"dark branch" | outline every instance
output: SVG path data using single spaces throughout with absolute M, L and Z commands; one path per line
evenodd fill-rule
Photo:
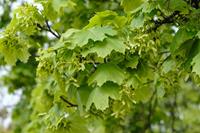
M 59 33 L 56 32 L 56 33 L 52 30 L 47 20 L 45 22 L 49 32 L 51 32 L 55 37 L 59 39 L 61 37 Z
M 48 31 L 49 32 L 57 38 L 59 39 L 61 37 L 59 33 L 58 32 L 54 32 L 51 28 L 48 22 L 49 21 L 45 21 L 46 25 L 46 27 L 44 27 L 39 24 L 37 24 L 37 27 L 41 29 L 42 30 Z
M 157 97 L 156 92 L 157 94 L 157 89 L 155 89 L 149 101 L 148 113 L 147 117 L 147 121 L 144 128 L 145 130 L 149 129 L 150 131 L 151 132 L 152 132 L 151 125 L 151 120 L 154 113 L 154 110 L 156 106 L 157 102 Z M 154 100 L 155 98 L 155 102 Z
M 66 107 L 77 107 L 79 106 L 70 102 L 62 96 L 60 96 L 61 99 L 68 104 L 70 105 Z
M 176 113 L 175 110 L 176 112 L 177 102 L 177 94 L 175 90 L 173 102 L 171 105 L 171 109 L 170 113 L 172 118 L 171 127 L 171 131 L 174 132 L 176 131 L 175 126 L 176 117 Z
M 155 25 L 147 30 L 147 32 L 154 31 L 156 31 L 161 25 L 166 24 L 173 23 L 176 18 L 177 15 L 179 15 L 179 13 L 180 12 L 176 11 L 175 12 L 168 16 L 164 17 L 164 19 L 162 20 L 157 20 L 153 21 Z

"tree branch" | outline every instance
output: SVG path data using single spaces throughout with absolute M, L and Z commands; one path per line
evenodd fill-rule
M 78 107 L 78 105 L 76 104 L 74 104 L 70 102 L 62 96 L 60 96 L 61 99 L 68 104 L 70 104 L 66 107 Z
M 61 37 L 59 33 L 56 32 L 56 33 L 52 30 L 47 20 L 45 22 L 49 32 L 51 32 L 55 37 L 59 39 Z
M 156 92 L 157 94 L 157 90 L 156 87 L 149 101 L 149 105 L 148 110 L 149 112 L 147 116 L 147 121 L 144 128 L 145 132 L 148 128 L 151 133 L 152 133 L 151 124 L 151 119 L 154 112 L 155 106 L 156 108 L 157 101 L 157 97 Z M 153 99 L 156 98 L 154 103 L 153 104 Z
M 47 20 L 45 21 L 46 27 L 42 27 L 40 24 L 36 24 L 38 25 L 36 26 L 42 30 L 48 31 L 49 32 L 57 38 L 59 39 L 61 36 L 58 32 L 53 31 L 49 24 Z
M 171 105 L 171 109 L 170 113 L 172 117 L 171 128 L 172 133 L 174 133 L 176 130 L 174 126 L 175 126 L 176 116 L 175 112 L 177 105 L 177 100 L 176 102 L 177 98 L 177 94 L 175 90 L 175 92 L 173 102 Z
M 164 17 L 164 19 L 162 20 L 156 20 L 154 21 L 153 19 L 153 21 L 155 25 L 147 30 L 147 32 L 154 31 L 156 31 L 161 25 L 166 24 L 173 23 L 177 15 L 179 15 L 179 11 L 175 11 L 175 12 L 168 16 Z

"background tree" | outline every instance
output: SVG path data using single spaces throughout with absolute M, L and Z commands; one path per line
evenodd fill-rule
M 12 93 L 19 89 L 23 92 L 20 102 L 16 106 L 13 112 L 13 117 L 12 130 L 16 133 L 90 133 L 141 133 L 145 132 L 162 133 L 180 132 L 191 133 L 198 133 L 200 129 L 199 103 L 200 99 L 199 79 L 200 73 L 200 52 L 200 18 L 199 0 L 120 0 L 35 0 L 32 4 L 28 3 L 24 3 L 13 12 L 13 16 L 9 24 L 5 27 L 6 23 L 1 24 L 4 29 L 1 35 L 0 44 L 1 65 L 11 65 L 11 70 L 7 76 L 2 77 L 3 84 L 8 87 L 9 91 Z

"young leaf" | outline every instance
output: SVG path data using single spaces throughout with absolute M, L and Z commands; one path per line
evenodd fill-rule
M 108 38 L 106 39 L 102 42 L 98 42 L 94 44 L 94 47 L 88 49 L 82 52 L 82 54 L 85 58 L 88 54 L 93 53 L 97 53 L 98 56 L 104 58 L 108 55 L 114 50 L 114 51 L 119 52 L 124 54 L 125 52 L 126 47 L 122 40 L 115 38 Z
M 96 15 L 89 20 L 89 24 L 84 28 L 88 28 L 96 26 L 102 26 L 109 25 L 117 27 L 117 28 L 122 27 L 126 24 L 127 20 L 127 18 L 123 16 L 119 16 L 116 12 L 108 10 L 101 12 L 97 12 Z
M 101 26 L 97 26 L 89 29 L 84 29 L 79 32 L 75 33 L 73 37 L 72 38 L 72 43 L 76 44 L 77 46 L 82 47 L 87 44 L 90 39 L 94 41 L 103 41 L 106 37 L 107 39 L 107 35 L 111 36 L 115 36 L 117 33 L 116 31 L 111 28 L 112 27 L 107 26 L 99 27 Z
M 117 85 L 117 84 L 110 82 L 105 83 L 103 86 L 100 87 L 96 87 L 91 93 L 88 99 L 87 105 L 86 109 L 88 110 L 92 104 L 93 102 L 94 104 L 97 109 L 104 110 L 108 107 L 109 107 L 109 97 L 116 100 L 120 100 L 120 95 L 119 90 L 120 92 L 120 86 Z
M 121 85 L 123 81 L 125 78 L 125 72 L 116 65 L 112 64 L 101 64 L 97 69 L 91 76 L 88 80 L 88 84 L 90 85 L 96 81 L 98 86 L 102 86 L 105 82 L 110 81 L 111 81 L 120 85 Z
M 15 62 L 16 64 L 17 60 L 19 60 L 25 63 L 27 62 L 30 55 L 28 51 L 29 48 L 28 47 L 27 41 L 20 38 L 15 37 L 11 37 L 13 38 L 10 38 L 10 40 L 6 40 L 9 38 L 2 38 L 0 41 L 0 53 L 4 56 L 4 60 L 5 60 L 7 64 L 11 65 L 15 65 Z

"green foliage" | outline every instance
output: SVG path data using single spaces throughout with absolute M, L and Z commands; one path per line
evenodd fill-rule
M 107 25 L 111 25 L 117 27 L 122 27 L 126 24 L 127 18 L 123 16 L 120 16 L 115 12 L 108 10 L 102 12 L 98 12 L 89 20 L 89 24 L 85 27 L 92 27 L 97 25 L 102 26 Z
M 145 2 L 142 0 L 122 0 L 121 5 L 123 6 L 125 11 L 128 12 L 130 11 L 135 12 L 140 6 L 141 8 L 141 5 Z
M 102 42 L 98 42 L 94 44 L 94 46 L 87 49 L 82 52 L 83 57 L 85 57 L 89 54 L 92 53 L 96 53 L 98 56 L 99 57 L 105 58 L 106 56 L 110 55 L 112 51 L 115 51 L 121 53 L 125 53 L 126 46 L 124 45 L 122 40 L 115 38 L 106 38 L 108 39 L 104 39 L 106 40 Z
M 7 64 L 14 65 L 17 61 L 18 59 L 23 62 L 26 63 L 30 55 L 28 51 L 28 47 L 29 43 L 27 39 L 26 38 L 16 37 L 8 36 L 6 37 L 1 39 L 0 41 L 1 45 L 0 47 L 0 51 L 4 57 Z
M 193 65 L 192 71 L 199 75 L 200 75 L 200 69 L 199 71 L 200 66 L 199 68 L 200 62 L 199 64 L 200 59 L 199 61 L 200 57 L 200 54 L 197 54 L 193 59 L 192 63 Z
M 120 87 L 117 85 L 111 82 L 108 82 L 106 83 L 100 87 L 96 87 L 91 93 L 88 99 L 87 105 L 86 107 L 87 111 L 90 107 L 93 102 L 95 106 L 98 109 L 104 110 L 109 107 L 109 98 L 111 98 L 116 100 L 120 100 Z
M 97 70 L 94 72 L 88 80 L 88 84 L 90 85 L 96 81 L 98 86 L 102 86 L 106 81 L 114 81 L 112 82 L 119 84 L 120 86 L 125 78 L 125 74 L 119 67 L 112 64 L 103 64 L 99 66 L 98 66 Z
M 110 27 L 101 27 L 97 26 L 99 27 L 95 27 L 88 29 L 84 30 L 86 31 L 83 30 L 75 33 L 72 38 L 72 44 L 74 44 L 80 47 L 82 47 L 88 43 L 90 39 L 94 41 L 94 42 L 98 41 L 102 41 L 106 38 L 108 37 L 106 35 L 112 36 L 116 35 L 116 31 L 112 30 L 112 28 Z
M 179 0 L 159 0 L 155 1 L 135 0 L 95 0 L 35 0 L 36 4 L 41 4 L 42 10 L 33 5 L 26 3 L 16 9 L 10 22 L 3 31 L 0 38 L 0 53 L 1 65 L 10 65 L 12 66 L 8 76 L 2 77 L 2 83 L 9 88 L 10 92 L 14 92 L 17 89 L 23 89 L 22 99 L 16 107 L 13 113 L 13 132 L 16 133 L 90 133 L 124 133 L 153 132 L 157 133 L 174 132 L 179 132 L 194 133 L 199 131 L 199 112 L 198 105 L 200 97 L 199 85 L 200 67 L 200 16 L 199 1 Z M 55 37 L 46 36 L 50 34 Z

